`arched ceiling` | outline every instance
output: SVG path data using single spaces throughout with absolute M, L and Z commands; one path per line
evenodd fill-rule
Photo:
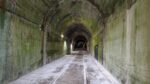
M 84 25 L 80 24 L 74 24 L 72 25 L 65 30 L 67 31 L 64 31 L 65 38 L 70 41 L 71 41 L 77 36 L 83 36 L 87 39 L 89 40 L 92 36 L 90 31 L 88 30 L 87 29 Z
M 4 9 L 15 14 L 16 15 L 34 23 L 40 26 L 40 25 L 44 23 L 42 22 L 45 21 L 49 24 L 50 24 L 51 28 L 53 28 L 53 31 L 59 31 L 58 33 L 62 32 L 63 31 L 69 26 L 75 23 L 80 23 L 84 25 L 94 34 L 98 31 L 100 30 L 99 25 L 103 20 L 115 11 L 115 8 L 123 4 L 125 0 L 6 0 L 5 6 Z

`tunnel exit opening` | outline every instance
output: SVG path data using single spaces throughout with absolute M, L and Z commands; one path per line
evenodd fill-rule
M 88 42 L 86 38 L 84 36 L 80 35 L 76 37 L 75 37 L 74 41 L 73 50 L 75 51 L 82 50 L 87 51 L 87 42 Z
M 70 26 L 69 26 L 67 30 L 66 30 L 64 34 L 67 44 L 67 54 L 71 54 L 72 52 L 73 50 L 73 52 L 76 51 L 87 51 L 89 54 L 90 50 L 91 42 L 91 36 L 92 38 L 91 33 L 83 24 L 74 24 Z

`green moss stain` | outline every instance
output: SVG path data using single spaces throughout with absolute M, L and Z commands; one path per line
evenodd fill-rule
M 147 0 L 143 1 L 139 0 L 129 9 L 128 10 L 129 14 L 127 14 L 125 9 L 123 8 L 118 8 L 118 10 L 111 16 L 110 16 L 108 20 L 104 45 L 104 55 L 106 59 L 105 61 L 107 69 L 115 76 L 124 84 L 126 83 L 126 79 L 128 78 L 129 83 L 134 84 L 149 84 L 150 82 L 148 78 L 149 76 L 149 70 L 150 70 L 149 66 L 150 62 L 148 61 L 149 57 L 149 49 L 150 41 L 148 37 L 150 32 L 149 27 L 150 27 L 148 18 L 150 13 L 148 10 L 144 10 L 147 9 L 148 9 L 148 3 L 149 1 Z M 131 43 L 128 47 L 125 42 L 128 42 L 126 38 L 127 31 L 126 30 L 128 26 L 126 26 L 127 24 L 127 16 L 125 15 L 129 15 L 132 16 L 132 21 L 129 21 L 133 24 L 129 25 L 131 28 L 131 32 L 130 30 L 131 35 L 130 39 Z M 131 49 L 130 54 L 131 56 L 129 60 L 125 60 L 127 55 L 126 50 L 127 46 L 128 48 L 130 46 Z M 128 70 L 129 75 L 127 76 L 124 72 L 127 70 L 124 65 L 128 64 L 129 61 L 129 65 L 127 66 L 129 71 Z
M 0 54 L 1 52 L 0 57 L 0 83 L 2 83 L 3 76 L 4 64 L 4 54 L 5 56 L 4 52 L 5 54 L 4 50 L 5 46 L 4 48 L 4 38 L 3 34 L 4 30 L 4 13 L 0 8 Z

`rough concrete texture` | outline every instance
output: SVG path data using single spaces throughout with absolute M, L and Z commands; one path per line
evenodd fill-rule
M 14 80 L 23 75 L 39 67 L 43 64 L 43 59 L 41 54 L 41 50 L 42 40 L 41 35 L 40 26 L 28 20 L 23 17 L 18 16 L 9 12 L 4 11 L 0 10 L 0 50 L 0 84 L 6 83 L 7 84 L 8 81 L 10 81 Z M 53 60 L 57 58 L 63 53 L 63 47 L 62 48 L 58 47 L 59 45 L 60 43 L 55 43 L 55 45 L 50 45 L 54 50 L 59 51 L 59 53 L 51 51 L 49 55 L 48 60 L 52 61 Z M 28 14 L 30 14 L 29 12 Z M 30 19 L 32 19 L 31 17 Z M 64 45 L 61 45 L 62 46 Z
M 0 12 L 0 39 L 1 37 L 0 42 L 0 54 L 1 52 L 0 59 L 0 83 L 2 83 L 2 79 L 4 71 L 5 60 L 6 52 L 6 37 L 5 32 L 6 34 L 6 29 L 4 29 L 4 20 L 5 16 L 4 18 L 4 13 L 1 9 Z
M 150 57 L 150 38 L 149 40 L 150 32 L 149 16 L 150 14 L 149 5 L 150 1 L 148 0 L 137 0 L 137 1 L 132 7 L 128 9 L 122 8 L 118 9 L 118 11 L 110 17 L 108 21 L 107 26 L 105 33 L 104 44 L 104 59 L 105 67 L 124 84 L 150 84 L 150 79 L 149 81 L 150 76 L 149 74 L 150 68 L 149 63 L 150 65 L 150 62 L 148 61 Z
M 5 19 L 2 25 L 5 25 L 0 29 L 1 31 L 1 51 L 0 49 L 1 54 L 0 57 L 2 58 L 0 62 L 2 62 L 1 64 L 2 66 L 0 70 L 4 70 L 0 73 L 2 73 L 2 77 L 1 80 L 6 83 L 7 83 L 8 79 L 9 81 L 15 79 L 24 74 L 40 66 L 42 60 L 40 52 L 41 50 L 41 40 L 40 31 L 38 28 L 38 26 L 23 19 L 13 15 L 7 12 L 5 12 L 4 16 L 1 18 L 6 18 Z M 2 19 L 0 20 L 3 21 Z M 6 67 L 3 67 L 4 66 Z
M 32 1 L 28 2 L 28 0 L 19 0 L 15 1 L 11 0 L 6 0 L 4 4 L 5 8 L 4 6 L 5 10 L 0 7 L 0 84 L 7 84 L 7 82 L 14 80 L 23 75 L 39 67 L 43 64 L 43 60 L 42 53 L 41 55 L 43 37 L 40 35 L 42 35 L 41 30 L 40 30 L 43 18 L 43 12 L 42 12 L 39 10 L 45 11 L 46 8 L 42 2 L 36 2 L 36 4 Z M 57 47 L 56 50 L 60 52 L 50 55 L 48 60 L 52 60 L 51 61 L 57 58 L 62 55 L 63 52 L 59 51 L 61 47 Z M 32 9 L 31 7 L 34 3 L 34 8 Z M 47 52 L 45 48 L 44 47 L 44 52 L 46 52 Z M 0 3 L 0 4 L 2 4 L 1 2 L 2 0 L 1 0 Z M 19 2 L 19 8 L 18 5 L 17 5 Z M 45 40 L 46 39 L 47 42 L 47 38 L 44 39 Z M 49 53 L 53 53 L 53 50 L 52 52 Z M 38 8 L 35 7 L 39 6 L 38 7 Z M 44 53 L 45 56 L 46 53 Z M 52 46 L 53 47 L 56 45 Z

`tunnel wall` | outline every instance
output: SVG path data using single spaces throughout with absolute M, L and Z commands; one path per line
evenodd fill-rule
M 96 51 L 95 53 L 95 48 L 97 45 L 98 49 L 98 54 L 97 52 L 98 56 L 98 60 L 102 65 L 103 61 L 103 48 L 102 44 L 103 46 L 102 41 L 102 35 L 100 33 L 98 34 L 97 35 L 93 37 L 92 42 L 92 47 L 91 45 L 92 49 L 92 55 L 95 56 Z
M 6 45 L 5 47 L 6 43 L 6 30 L 8 29 L 4 29 L 4 13 L 0 8 L 0 39 L 1 37 L 0 42 L 0 54 L 1 52 L 0 57 L 0 84 L 2 84 L 3 75 L 4 71 L 5 60 L 6 56 L 5 58 L 6 54 Z
M 43 18 L 43 12 L 47 10 L 43 2 L 39 1 L 35 3 L 33 0 L 27 1 L 29 0 L 15 0 L 17 1 L 11 0 L 4 0 L 6 1 L 1 0 L 0 3 L 0 84 L 6 84 L 11 81 L 16 79 L 23 75 L 28 73 L 40 67 L 43 63 L 47 63 L 52 61 L 62 56 L 62 52 L 64 54 L 62 46 L 62 41 L 56 42 L 55 43 L 55 39 L 48 38 L 52 40 L 47 42 L 46 32 L 42 38 L 42 35 L 41 26 Z M 56 35 L 51 32 L 49 33 L 54 36 Z M 44 51 L 43 56 L 41 52 L 43 49 Z M 50 29 L 49 24 L 47 24 L 48 26 L 49 31 Z M 42 48 L 42 45 L 47 46 Z M 42 42 L 44 38 L 44 45 Z M 33 3 L 35 5 L 32 7 Z M 47 56 L 45 58 L 45 55 L 49 55 Z M 45 59 L 47 60 L 42 60 Z
M 117 78 L 124 84 L 150 84 L 150 79 L 149 81 L 150 75 L 149 76 L 150 69 L 150 60 L 149 62 L 150 56 L 150 38 L 149 40 L 150 32 L 150 26 L 149 21 L 150 21 L 149 17 L 150 13 L 149 6 L 150 1 L 148 0 L 137 0 L 137 1 L 131 8 L 127 9 L 126 7 L 118 8 L 116 12 L 117 13 L 115 13 L 109 17 L 105 31 L 104 42 L 104 66 Z
M 16 16 L 10 13 L 7 12 L 1 13 L 0 14 L 2 16 L 4 17 L 0 19 L 5 22 L 2 24 L 0 24 L 1 28 L 0 34 L 1 34 L 0 46 L 1 46 L 0 51 L 1 53 L 0 58 L 0 80 L 1 80 L 0 84 L 7 83 L 18 78 L 23 75 L 28 73 L 38 68 L 43 65 L 43 59 L 41 54 L 41 50 L 42 40 L 41 35 L 40 26 L 22 19 L 22 18 Z M 54 41 L 47 41 L 46 44 L 47 47 L 46 52 L 46 63 L 48 63 L 57 59 L 61 57 L 65 54 L 67 54 L 63 52 L 64 48 L 63 41 L 58 41 L 57 43 L 54 39 Z M 52 38 L 51 40 L 53 40 Z
M 0 84 L 6 84 L 11 81 L 16 79 L 25 74 L 37 68 L 42 65 L 41 48 L 41 34 L 40 27 L 37 23 L 36 25 L 33 20 L 37 20 L 36 17 L 39 17 L 39 14 L 38 14 L 32 10 L 33 11 L 26 11 L 29 9 L 22 9 L 22 11 L 18 11 L 12 8 L 15 8 L 15 5 L 12 5 L 11 1 L 7 3 L 0 3 L 1 4 L 6 4 L 4 6 L 6 5 L 6 9 L 0 8 Z M 31 17 L 33 18 L 27 19 L 30 17 Z M 20 7 L 19 10 L 21 9 Z M 35 16 L 33 17 L 31 16 Z
M 8 82 L 18 78 L 19 77 L 41 66 L 42 62 L 41 53 L 40 54 L 41 48 L 41 32 L 39 29 L 39 25 L 36 25 L 31 22 L 27 21 L 24 19 L 9 12 L 5 11 L 5 12 L 1 10 L 0 13 L 0 34 L 0 72 L 0 84 L 7 84 Z
M 45 30 L 44 37 L 42 37 L 42 33 L 41 26 L 44 15 L 45 14 L 47 14 L 47 8 L 43 2 L 43 1 L 23 0 L 0 0 L 0 84 L 4 84 L 16 79 L 23 75 L 28 73 L 36 69 L 41 66 L 42 66 L 43 63 L 48 63 L 64 55 L 63 41 L 61 40 L 60 35 L 55 35 L 55 33 L 59 33 L 53 29 L 54 33 L 50 31 L 50 36 L 51 34 L 52 38 L 46 37 L 47 34 Z M 45 25 L 48 29 L 47 32 L 49 32 L 51 26 L 50 22 Z M 42 55 L 42 50 L 44 50 L 44 52 Z M 45 60 L 43 62 L 43 59 L 47 59 Z M 43 45 L 45 46 L 43 48 L 42 44 Z M 50 39 L 50 41 L 47 40 Z M 43 41 L 44 38 L 44 43 Z
M 66 46 L 64 37 L 62 37 L 60 36 L 64 33 L 60 32 L 57 28 L 56 29 L 54 25 L 48 24 L 48 27 L 47 32 L 48 30 L 47 35 L 47 40 L 46 47 L 47 59 L 47 63 L 48 63 L 61 57 L 65 55 L 66 55 Z
M 65 55 L 66 53 L 65 49 L 66 50 L 64 47 L 65 45 L 63 41 L 57 41 L 59 42 L 52 41 L 50 42 L 48 42 L 47 45 L 47 61 L 50 62 L 59 58 Z

